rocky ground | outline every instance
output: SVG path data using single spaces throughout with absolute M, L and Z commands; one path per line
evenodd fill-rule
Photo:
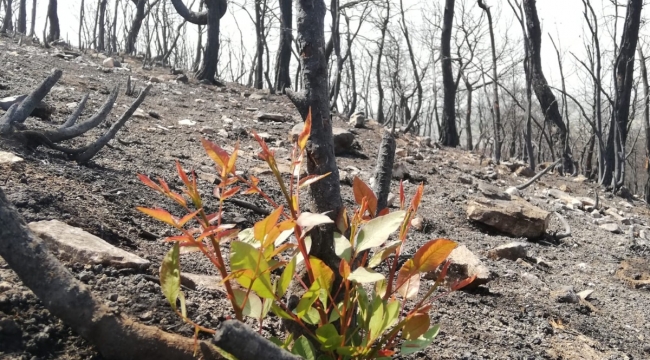
M 420 214 L 422 228 L 410 235 L 405 252 L 411 254 L 429 238 L 448 237 L 465 247 L 456 261 L 471 273 L 479 273 L 485 284 L 468 291 L 460 291 L 441 298 L 430 313 L 443 327 L 433 345 L 413 358 L 446 359 L 650 359 L 650 275 L 648 238 L 650 214 L 644 202 L 601 193 L 596 210 L 594 185 L 585 180 L 549 174 L 520 193 L 507 189 L 527 181 L 514 164 L 490 165 L 478 155 L 455 149 L 437 149 L 421 139 L 402 136 L 398 141 L 398 161 L 407 192 L 412 194 L 418 181 L 426 183 Z M 203 85 L 169 74 L 169 69 L 145 70 L 133 59 L 120 59 L 124 68 L 104 69 L 102 55 L 65 55 L 55 48 L 49 50 L 17 44 L 0 37 L 0 98 L 28 93 L 56 66 L 65 74 L 45 100 L 56 108 L 51 120 L 29 118 L 27 125 L 33 128 L 50 127 L 62 123 L 87 91 L 91 97 L 82 118 L 90 116 L 103 102 L 114 85 L 123 84 L 109 123 L 118 118 L 134 98 L 124 95 L 124 85 L 129 74 L 137 88 L 151 80 L 153 88 L 139 111 L 118 135 L 88 166 L 79 166 L 58 153 L 44 148 L 31 151 L 13 142 L 0 139 L 0 154 L 0 186 L 14 205 L 37 232 L 54 247 L 68 268 L 108 305 L 144 323 L 189 336 L 193 331 L 172 313 L 157 284 L 157 269 L 169 246 L 160 240 L 172 231 L 136 211 L 135 206 L 161 206 L 179 213 L 177 208 L 141 184 L 135 175 L 141 173 L 166 179 L 174 189 L 181 185 L 175 175 L 174 160 L 179 160 L 186 169 L 197 169 L 203 193 L 210 194 L 216 174 L 199 141 L 203 136 L 231 150 L 237 139 L 241 144 L 239 170 L 259 175 L 268 190 L 273 183 L 256 154 L 258 146 L 250 137 L 251 129 L 263 134 L 285 162 L 290 150 L 288 135 L 301 118 L 285 96 L 259 93 L 231 83 L 224 88 Z M 49 313 L 0 258 L 0 359 L 102 359 L 95 349 Z M 189 316 L 203 326 L 216 327 L 229 313 L 212 266 L 194 253 L 181 257 L 182 270 L 190 274 L 184 281 Z M 342 190 L 346 205 L 353 206 L 351 179 L 355 174 L 368 182 L 373 173 L 380 135 L 379 125 L 367 121 L 365 128 L 356 128 L 337 118 L 333 124 L 355 142 L 337 159 L 341 173 Z M 109 247 L 98 261 L 73 253 L 57 242 L 72 226 L 85 241 L 101 240 L 138 258 L 127 265 Z M 244 228 L 252 225 L 262 215 L 227 203 L 226 218 Z M 271 317 L 262 330 L 266 335 L 282 335 L 278 320 Z M 484 208 L 474 221 L 468 220 L 468 207 L 477 197 Z M 101 126 L 69 145 L 78 146 L 95 138 L 107 128 Z M 557 211 L 570 226 L 571 236 L 559 240 L 552 235 L 566 230 L 553 211 Z M 533 240 L 518 232 L 522 225 L 547 234 Z M 505 250 L 489 251 L 512 242 L 522 243 Z M 526 206 L 535 207 L 531 220 L 525 217 Z M 266 203 L 254 198 L 245 198 L 264 208 Z M 393 181 L 393 192 L 397 193 L 398 181 Z

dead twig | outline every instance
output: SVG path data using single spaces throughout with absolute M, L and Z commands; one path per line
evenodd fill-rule
M 549 171 L 557 165 L 562 161 L 562 158 L 560 157 L 553 163 L 543 170 L 541 171 L 532 178 L 527 182 L 516 187 L 519 190 L 523 190 L 530 186 L 531 185 Z

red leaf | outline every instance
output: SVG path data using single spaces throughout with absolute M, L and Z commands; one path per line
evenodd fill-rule
M 476 275 L 474 275 L 470 277 L 456 282 L 451 286 L 451 290 L 454 291 L 461 289 L 472 283 L 476 278 Z
M 362 201 L 365 197 L 368 204 L 368 208 L 371 213 L 371 217 L 374 217 L 376 215 L 377 205 L 377 199 L 374 193 L 362 180 L 355 176 L 353 183 L 353 191 L 356 203 L 360 205 L 362 204 Z
M 155 219 L 166 223 L 175 227 L 177 226 L 176 222 L 173 218 L 171 214 L 165 210 L 160 208 L 154 209 L 142 207 L 137 207 L 136 209 L 146 214 Z
M 202 138 L 201 140 L 204 147 L 208 155 L 215 163 L 219 168 L 220 171 L 227 168 L 229 160 L 229 156 L 227 152 L 217 145 L 213 143 L 206 139 Z
M 424 187 L 423 183 L 421 183 L 418 187 L 414 196 L 411 202 L 411 207 L 415 213 L 417 210 L 422 199 Z
M 139 174 L 137 175 L 141 182 L 147 186 L 157 191 L 163 192 L 162 191 L 162 189 L 156 184 L 147 176 L 143 174 Z
M 449 255 L 457 245 L 455 242 L 447 239 L 436 239 L 430 241 L 423 246 L 419 248 L 413 258 L 416 269 L 420 272 L 429 272 L 435 270 Z
M 183 170 L 179 161 L 176 161 L 176 166 L 178 174 L 185 186 L 189 188 L 191 187 L 191 183 L 184 170 Z

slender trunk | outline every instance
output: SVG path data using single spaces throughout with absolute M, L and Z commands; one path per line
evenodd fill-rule
M 19 11 L 17 25 L 17 31 L 22 34 L 26 34 L 26 25 L 27 21 L 26 6 L 26 0 L 19 0 Z
M 145 16 L 145 12 L 146 0 L 137 0 L 136 5 L 136 9 L 135 13 L 133 17 L 132 23 L 128 33 L 125 48 L 125 53 L 130 54 L 134 54 L 136 50 L 136 46 L 137 38 L 139 33 Z
M 50 42 L 60 39 L 60 29 L 58 15 L 57 4 L 57 0 L 49 0 L 48 12 L 49 26 L 49 33 L 47 37 L 47 41 Z
M 604 175 L 601 184 L 611 186 L 615 190 L 624 184 L 625 148 L 627 137 L 631 90 L 633 84 L 634 60 L 638 38 L 643 0 L 628 0 L 627 12 L 622 36 L 618 53 L 615 61 L 614 78 L 615 92 L 614 107 L 612 112 L 609 132 L 607 142 Z
M 445 146 L 455 147 L 459 145 L 459 138 L 456 126 L 455 101 L 456 97 L 456 88 L 452 71 L 451 44 L 451 34 L 453 26 L 455 0 L 446 0 L 443 18 L 443 24 L 441 36 L 441 56 L 443 83 L 443 93 L 444 97 L 443 104 L 443 113 L 441 135 L 441 143 Z
M 276 61 L 275 88 L 278 92 L 284 93 L 286 88 L 291 88 L 290 66 L 291 56 L 292 32 L 292 0 L 279 0 L 280 10 L 280 38 Z
M 9 31 L 13 31 L 13 16 L 12 12 L 13 10 L 12 1 L 14 0 L 6 0 L 5 6 L 6 8 L 4 16 L 2 28 L 1 27 L 0 32 L 5 33 Z
M 205 2 L 207 9 L 207 35 L 206 44 L 203 55 L 203 61 L 201 66 L 194 76 L 199 80 L 207 80 L 213 83 L 216 82 L 215 78 L 217 67 L 220 44 L 219 40 L 220 24 L 220 19 L 226 11 L 221 8 L 226 6 L 225 1 L 219 0 L 210 0 Z
M 255 16 L 256 44 L 256 64 L 254 86 L 257 89 L 263 89 L 263 78 L 264 68 L 263 64 L 264 48 L 263 40 L 264 34 L 264 14 L 262 14 L 262 0 L 255 0 Z
M 377 106 L 377 119 L 376 119 L 379 124 L 384 124 L 385 120 L 385 117 L 383 109 L 384 96 L 384 92 L 382 84 L 381 69 L 381 62 L 383 54 L 384 46 L 385 42 L 385 38 L 390 18 L 390 0 L 386 0 L 386 10 L 387 12 L 382 24 L 381 30 L 381 36 L 378 51 L 377 63 L 376 68 L 376 77 L 378 97 Z
M 31 15 L 31 19 L 29 36 L 32 37 L 35 35 L 35 26 L 36 14 L 37 0 L 33 0 L 32 4 Z
M 645 63 L 646 59 L 642 50 L 641 46 L 638 46 L 638 51 L 640 67 L 640 73 L 644 91 L 643 110 L 643 118 L 645 134 L 645 152 L 646 154 L 645 167 L 647 179 L 644 189 L 644 199 L 649 207 L 650 205 L 650 128 L 650 85 L 649 85 L 647 68 Z
M 107 0 L 100 0 L 99 7 L 99 16 L 98 25 L 99 29 L 98 34 L 98 41 L 97 50 L 101 52 L 105 51 L 105 14 L 106 12 Z
M 83 49 L 82 37 L 82 33 L 84 18 L 84 13 L 85 1 L 81 0 L 80 9 L 79 21 L 78 40 L 78 47 L 80 50 Z
M 114 6 L 114 10 L 112 28 L 112 33 L 110 37 L 111 41 L 111 50 L 114 54 L 118 52 L 117 47 L 117 22 L 118 14 L 119 0 L 115 0 Z
M 501 118 L 499 100 L 499 91 L 498 80 L 497 61 L 495 41 L 494 35 L 492 15 L 490 9 L 481 0 L 477 2 L 487 15 L 491 49 L 492 63 L 492 74 L 493 96 L 493 106 L 492 110 L 495 116 L 495 146 L 494 159 L 496 163 L 499 163 L 501 159 L 501 148 L 502 144 L 501 133 Z
M 464 80 L 466 87 L 467 92 L 466 115 L 465 119 L 466 137 L 466 141 L 467 151 L 473 151 L 473 144 L 471 124 L 472 104 L 472 100 L 473 88 L 470 82 L 465 77 Z

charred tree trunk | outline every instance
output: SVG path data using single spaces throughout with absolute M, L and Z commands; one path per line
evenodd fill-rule
M 264 15 L 262 12 L 262 2 L 265 0 L 255 0 L 255 19 L 256 41 L 256 62 L 255 73 L 254 88 L 259 89 L 263 89 L 264 71 L 264 66 L 263 62 L 264 54 L 264 44 L 263 40 L 264 36 Z
M 384 47 L 386 34 L 390 17 L 390 0 L 386 0 L 386 15 L 383 20 L 381 30 L 381 36 L 378 51 L 378 55 L 376 69 L 376 77 L 378 97 L 377 106 L 377 119 L 376 119 L 379 124 L 384 124 L 385 120 L 385 117 L 383 109 L 384 93 L 381 76 L 381 61 L 383 54 Z
M 307 148 L 307 168 L 309 173 L 318 175 L 332 172 L 329 176 L 315 183 L 310 186 L 314 207 L 313 211 L 320 213 L 328 212 L 330 217 L 336 218 L 342 208 L 339 174 L 334 153 L 332 130 L 332 122 L 330 116 L 327 65 L 327 60 L 325 54 L 324 21 L 326 10 L 324 0 L 296 0 L 297 18 L 297 41 L 302 65 L 304 90 L 298 93 L 287 90 L 287 94 L 304 119 L 311 111 L 312 121 L 311 135 Z M 320 259 L 334 269 L 338 269 L 338 258 L 333 251 L 333 226 L 325 226 L 312 233 L 313 244 L 311 254 Z
M 138 35 L 145 17 L 145 12 L 146 0 L 132 0 L 136 6 L 136 10 L 133 18 L 131 26 L 128 33 L 125 48 L 125 53 L 130 54 L 135 53 L 136 49 L 135 47 Z
M 645 163 L 646 177 L 647 175 L 646 183 L 644 187 L 644 199 L 649 207 L 650 205 L 650 151 L 650 86 L 648 80 L 648 74 L 646 64 L 646 59 L 640 45 L 638 51 L 640 66 L 640 73 L 643 85 L 644 92 L 643 109 L 643 122 L 645 133 L 645 150 L 646 156 Z
M 49 22 L 49 32 L 47 38 L 47 42 L 52 42 L 52 41 L 60 39 L 60 29 L 58 15 L 57 4 L 57 0 L 49 0 L 48 11 L 47 15 Z
M 80 50 L 84 48 L 82 41 L 82 31 L 83 27 L 85 10 L 84 5 L 85 7 L 85 1 L 81 0 L 80 9 L 79 21 L 78 34 L 78 47 Z
M 22 34 L 26 34 L 27 29 L 26 28 L 27 21 L 26 4 L 26 0 L 19 0 L 19 10 L 17 24 L 17 31 Z
M 98 41 L 97 50 L 101 52 L 105 51 L 105 35 L 106 33 L 105 28 L 106 28 L 105 24 L 107 0 L 100 0 L 99 6 L 98 35 Z
M 205 48 L 203 54 L 203 61 L 195 76 L 197 80 L 206 80 L 212 83 L 221 84 L 215 80 L 219 51 L 219 42 L 220 20 L 225 14 L 227 9 L 227 0 L 205 0 L 207 11 L 196 13 L 198 12 L 191 11 L 183 4 L 182 0 L 170 0 L 179 15 L 189 22 L 198 25 L 207 25 L 207 39 Z
M 464 75 L 463 78 L 466 88 L 467 92 L 465 124 L 466 136 L 466 141 L 467 151 L 473 151 L 473 143 L 471 123 L 472 106 L 472 102 L 473 86 Z
M 614 106 L 611 117 L 605 155 L 605 168 L 601 185 L 610 186 L 615 190 L 624 184 L 625 148 L 627 137 L 631 90 L 633 85 L 634 59 L 637 45 L 643 0 L 628 0 L 627 12 L 618 54 L 615 61 L 614 78 L 615 89 Z
M 487 15 L 491 47 L 492 65 L 493 104 L 492 111 L 493 111 L 495 120 L 495 144 L 494 159 L 496 163 L 499 163 L 501 159 L 501 149 L 503 140 L 501 137 L 501 117 L 499 99 L 499 92 L 496 49 L 494 36 L 492 16 L 490 9 L 482 0 L 478 0 L 478 5 Z
M 455 0 L 446 0 L 443 18 L 443 23 L 441 37 L 441 56 L 444 100 L 443 101 L 443 115 L 441 127 L 441 144 L 445 146 L 455 147 L 459 145 L 459 137 L 456 126 L 455 100 L 456 98 L 456 87 L 452 70 L 451 45 L 451 34 L 453 26 Z
M 531 81 L 532 86 L 546 119 L 552 123 L 557 128 L 559 137 L 555 139 L 556 144 L 555 147 L 560 149 L 561 153 L 564 158 L 563 165 L 563 170 L 568 173 L 572 172 L 573 163 L 569 155 L 566 151 L 567 147 L 566 145 L 568 132 L 559 109 L 557 101 L 547 82 L 542 70 L 541 51 L 541 27 L 537 13 L 536 4 L 536 0 L 524 0 L 523 4 L 525 15 L 525 21 L 528 34 Z
M 12 1 L 14 0 L 6 0 L 5 6 L 6 8 L 4 16 L 2 28 L 1 27 L 0 32 L 5 33 L 9 31 L 13 31 L 13 10 Z
M 292 36 L 292 0 L 279 0 L 280 10 L 280 39 L 276 62 L 275 87 L 276 91 L 283 93 L 285 92 L 285 88 L 290 88 L 291 86 L 290 68 Z
M 35 32 L 36 9 L 37 5 L 37 0 L 33 0 L 32 4 L 31 19 L 29 36 L 32 37 L 34 36 Z

